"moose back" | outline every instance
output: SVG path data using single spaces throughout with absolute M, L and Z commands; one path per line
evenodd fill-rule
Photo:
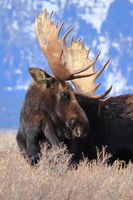
M 109 163 L 113 163 L 116 159 L 122 160 L 128 163 L 130 160 L 133 161 L 133 94 L 125 94 L 127 95 L 122 95 L 114 97 L 112 97 L 104 102 L 100 103 L 99 101 L 86 97 L 81 96 L 83 95 L 78 95 L 76 96 L 78 101 L 80 105 L 84 110 L 85 111 L 89 121 L 90 126 L 89 127 L 89 133 L 86 139 L 83 140 L 77 143 L 77 146 L 79 146 L 78 150 L 79 150 L 78 154 L 81 154 L 81 152 L 84 152 L 84 155 L 89 159 L 96 159 L 97 157 L 97 147 L 101 150 L 102 150 L 102 146 L 106 146 L 106 150 L 108 154 L 112 154 L 108 161 Z

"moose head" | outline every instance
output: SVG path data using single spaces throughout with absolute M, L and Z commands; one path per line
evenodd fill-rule
M 30 68 L 29 71 L 34 81 L 32 84 L 31 88 L 33 89 L 34 87 L 34 92 L 38 98 L 38 103 L 39 101 L 38 107 L 37 109 L 41 110 L 43 112 L 48 114 L 53 122 L 56 128 L 55 128 L 57 133 L 59 137 L 63 137 L 65 136 L 69 139 L 71 139 L 77 137 L 81 137 L 81 138 L 86 136 L 88 129 L 88 125 L 89 123 L 87 118 L 83 110 L 79 105 L 75 97 L 72 86 L 69 83 L 51 76 L 46 72 L 44 70 L 37 68 Z M 61 134 L 64 133 L 64 135 Z
M 68 34 L 72 31 L 73 27 L 66 31 L 63 37 L 59 39 L 59 35 L 64 23 L 63 21 L 59 26 L 59 23 L 55 24 L 51 19 L 53 14 L 53 11 L 48 17 L 46 8 L 35 20 L 35 29 L 38 40 L 41 48 L 48 62 L 50 67 L 53 71 L 54 77 L 50 77 L 48 74 L 48 79 L 52 80 L 52 82 L 60 83 L 60 88 L 64 88 L 59 91 L 59 96 L 57 91 L 56 91 L 58 98 L 58 102 L 55 103 L 58 115 L 62 118 L 62 115 L 64 120 L 67 124 L 75 125 L 79 124 L 76 130 L 82 130 L 82 126 L 87 122 L 85 115 L 79 106 L 74 96 L 76 93 L 76 97 L 81 96 L 88 96 L 93 99 L 97 99 L 101 101 L 104 101 L 109 98 L 105 96 L 112 90 L 112 85 L 108 90 L 103 93 L 99 95 L 95 95 L 95 91 L 101 84 L 95 84 L 95 81 L 99 75 L 100 75 L 107 65 L 109 63 L 110 59 L 103 65 L 101 69 L 96 72 L 94 70 L 94 66 L 100 54 L 99 52 L 93 60 L 88 58 L 90 50 L 86 50 L 84 46 L 80 39 L 74 41 L 73 35 L 70 40 L 70 43 L 67 47 L 66 42 L 66 38 Z M 72 93 L 72 88 L 67 81 L 69 80 L 74 84 L 75 88 Z M 67 93 L 65 88 L 71 88 L 68 92 L 72 94 L 71 95 Z M 83 133 L 78 134 L 76 135 L 83 135 Z M 52 104 L 50 104 L 51 109 L 52 108 Z

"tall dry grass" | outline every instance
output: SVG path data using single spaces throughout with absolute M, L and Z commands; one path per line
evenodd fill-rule
M 99 158 L 98 162 L 95 161 L 87 163 L 86 161 L 80 163 L 78 169 L 71 168 L 71 170 L 68 166 L 70 156 L 66 153 L 64 153 L 64 149 L 56 149 L 46 152 L 44 148 L 43 153 L 43 157 L 37 167 L 30 167 L 24 159 L 20 154 L 15 141 L 15 135 L 11 134 L 7 135 L 1 134 L 0 137 L 0 200 L 133 200 L 133 164 L 130 163 L 125 169 L 119 168 L 119 163 L 117 162 L 112 166 L 106 166 Z

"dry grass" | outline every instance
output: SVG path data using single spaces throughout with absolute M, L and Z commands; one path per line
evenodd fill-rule
M 102 162 L 98 162 L 94 161 L 91 163 L 81 162 L 77 170 L 73 169 L 68 169 L 69 156 L 65 154 L 63 149 L 55 149 L 48 152 L 44 150 L 43 154 L 43 158 L 36 168 L 30 167 L 20 154 L 15 141 L 15 135 L 11 134 L 7 135 L 2 135 L 1 133 L 0 138 L 0 200 L 71 200 L 111 200 L 133 200 L 133 164 L 129 164 L 126 169 L 118 169 L 118 161 L 112 166 L 107 166 Z

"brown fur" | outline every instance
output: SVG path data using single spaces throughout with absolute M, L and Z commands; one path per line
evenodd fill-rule
M 88 136 L 87 134 L 87 138 L 79 142 L 77 142 L 77 150 L 79 147 L 80 151 L 77 153 L 83 152 L 85 156 L 89 158 L 90 159 L 96 158 L 97 154 L 96 150 L 96 146 L 102 149 L 102 145 L 107 147 L 107 152 L 113 156 L 109 159 L 109 162 L 114 162 L 114 160 L 118 159 L 123 160 L 127 162 L 130 160 L 133 161 L 133 94 L 128 94 L 126 95 L 121 95 L 116 97 L 112 97 L 105 102 L 101 103 L 101 107 L 99 116 L 98 113 L 99 101 L 90 98 L 84 97 L 81 95 L 77 95 L 77 99 L 80 105 L 84 110 L 85 111 L 89 121 L 90 125 L 90 130 Z
M 46 80 L 42 81 L 39 74 L 39 82 L 33 81 L 29 87 L 22 107 L 20 119 L 20 123 L 19 130 L 17 136 L 17 142 L 20 149 L 24 156 L 27 156 L 31 164 L 38 162 L 41 151 L 41 144 L 47 141 L 51 146 L 56 145 L 60 145 L 60 143 L 67 139 L 67 140 L 71 139 L 72 140 L 77 137 L 86 137 L 88 130 L 89 123 L 85 113 L 78 103 L 74 95 L 73 90 L 69 83 L 67 83 L 57 80 L 52 77 L 48 77 Z M 36 73 L 33 77 L 38 81 L 38 77 L 35 77 Z

